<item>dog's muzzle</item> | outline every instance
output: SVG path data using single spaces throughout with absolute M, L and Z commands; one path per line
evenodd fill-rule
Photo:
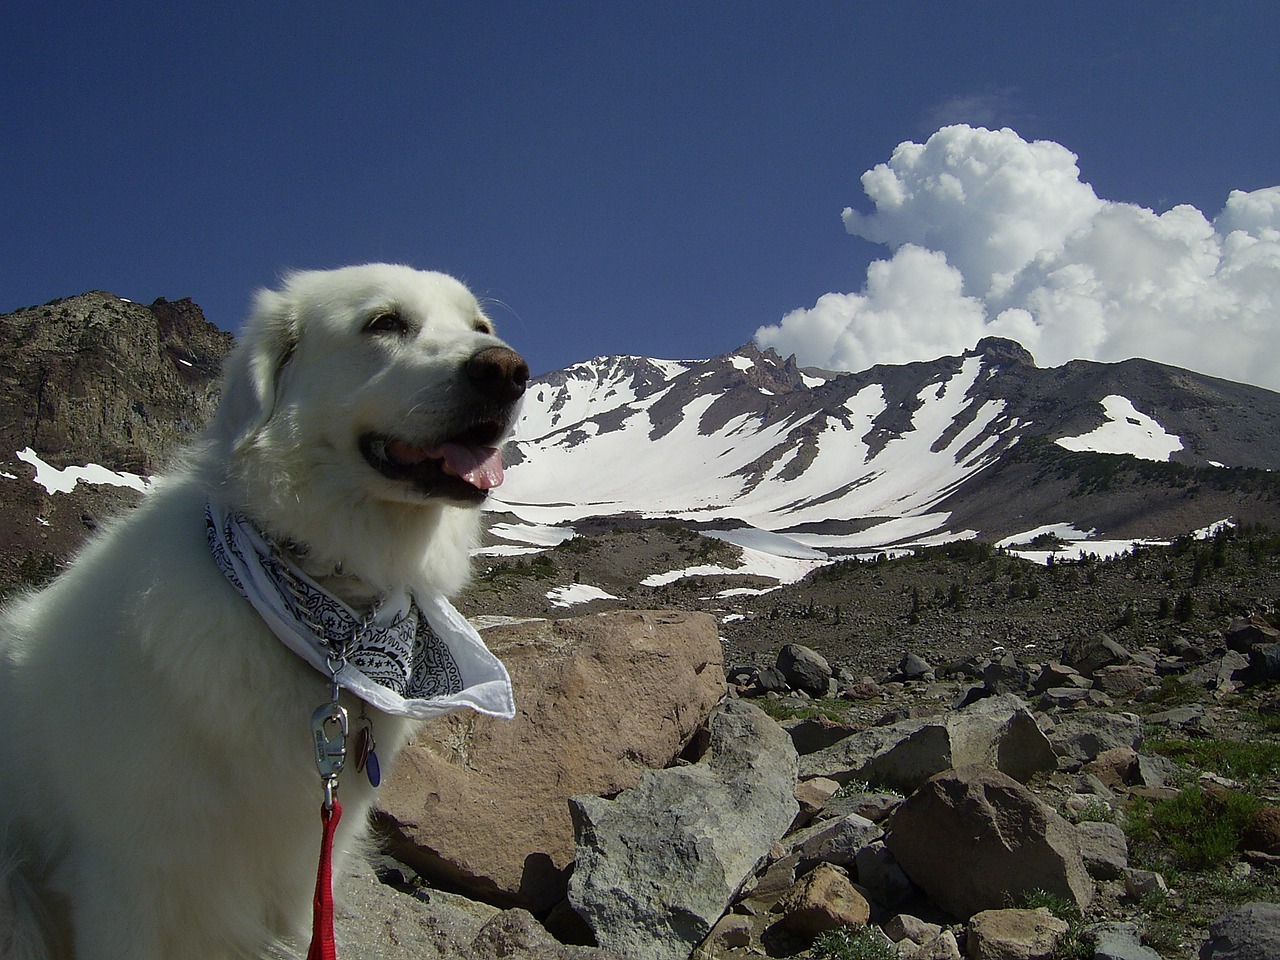
M 360 438 L 360 450 L 368 464 L 389 480 L 411 483 L 419 494 L 475 503 L 485 500 L 489 491 L 503 482 L 504 476 L 500 445 L 529 381 L 529 369 L 523 358 L 509 347 L 496 345 L 482 349 L 469 358 L 462 367 L 472 393 L 474 414 L 456 433 L 437 442 L 426 443 L 382 434 L 367 434 Z

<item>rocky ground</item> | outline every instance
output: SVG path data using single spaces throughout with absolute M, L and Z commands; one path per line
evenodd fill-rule
M 1007 651 L 1030 663 L 1058 658 L 1066 640 L 1104 631 L 1132 649 L 1215 636 L 1234 618 L 1251 615 L 1274 616 L 1280 608 L 1280 535 L 1264 528 L 1240 529 L 1206 541 L 1187 538 L 1169 547 L 1143 548 L 1115 560 L 1038 564 L 996 551 L 988 544 L 963 542 L 917 551 L 904 558 L 842 562 L 783 588 L 761 577 L 728 573 L 688 577 L 663 586 L 644 586 L 641 580 L 652 573 L 710 564 L 731 570 L 742 563 L 738 549 L 673 524 L 624 524 L 612 520 L 548 551 L 519 558 L 482 558 L 475 583 L 459 604 L 467 615 L 568 616 L 611 609 L 670 608 L 709 612 L 720 618 L 727 663 L 770 660 L 785 642 L 801 643 L 820 651 L 837 669 L 877 678 L 893 670 L 904 654 L 915 652 L 938 664 Z M 594 586 L 614 596 L 567 608 L 554 606 L 545 595 L 554 587 L 577 583 Z
M 1262 528 L 1236 530 L 1209 540 L 1142 549 L 1113 561 L 1035 565 L 977 544 L 953 544 L 894 560 L 852 561 L 825 569 L 797 584 L 760 593 L 766 582 L 730 573 L 688 578 L 660 588 L 639 585 L 635 571 L 712 564 L 733 568 L 736 550 L 675 527 L 613 526 L 533 557 L 491 562 L 463 601 L 466 612 L 559 617 L 614 607 L 667 607 L 712 612 L 718 620 L 730 678 L 792 732 L 804 755 L 804 736 L 830 737 L 954 711 L 976 689 L 1009 689 L 1024 697 L 1047 729 L 1078 711 L 1136 718 L 1143 732 L 1134 745 L 1144 765 L 1161 764 L 1161 775 L 1112 774 L 1107 782 L 1070 761 L 1028 779 L 1035 796 L 1069 820 L 1106 822 L 1127 833 L 1130 872 L 1159 874 L 1150 888 L 1135 889 L 1131 877 L 1098 882 L 1099 896 L 1069 921 L 1071 934 L 1054 946 L 1054 957 L 1093 957 L 1095 946 L 1076 937 L 1089 922 L 1126 923 L 1151 953 L 1130 952 L 1126 957 L 1195 957 L 1215 918 L 1247 901 L 1280 901 L 1279 851 L 1243 853 L 1237 836 L 1215 855 L 1179 848 L 1178 830 L 1204 834 L 1225 820 L 1229 804 L 1280 808 L 1280 687 L 1247 658 L 1248 644 L 1228 640 L 1247 616 L 1263 631 L 1280 606 L 1280 538 Z M 800 643 L 825 658 L 834 679 L 827 689 L 806 694 L 784 686 L 765 692 L 781 648 Z M 872 956 L 777 940 L 734 947 L 721 942 L 707 956 Z M 574 582 L 592 584 L 616 596 L 567 611 L 554 609 L 545 596 L 552 586 Z M 1089 644 L 1124 650 L 1125 657 L 1100 668 L 1041 676 L 1049 665 L 1080 659 Z

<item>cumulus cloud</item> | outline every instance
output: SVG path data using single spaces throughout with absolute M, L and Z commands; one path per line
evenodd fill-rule
M 1251 192 L 1233 191 L 1214 220 L 1185 204 L 1160 214 L 1134 204 L 1100 199 L 1080 177 L 1075 154 L 1049 141 L 1028 142 L 1013 131 L 957 125 L 942 128 L 923 143 L 903 142 L 888 160 L 862 175 L 862 187 L 875 209 L 870 213 L 843 211 L 848 232 L 888 247 L 892 255 L 871 265 L 859 293 L 830 293 L 756 332 L 757 341 L 808 364 L 837 369 L 862 369 L 878 362 L 899 363 L 963 352 L 983 336 L 997 335 L 1019 340 L 1046 367 L 1077 358 L 1112 361 L 1138 356 L 1280 390 L 1280 365 L 1273 360 L 1280 345 L 1280 186 Z

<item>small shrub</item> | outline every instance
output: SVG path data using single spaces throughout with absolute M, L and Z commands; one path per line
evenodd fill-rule
M 1280 743 L 1266 741 L 1248 742 L 1215 739 L 1191 741 L 1172 739 L 1160 739 L 1147 742 L 1147 749 L 1196 768 L 1233 779 L 1256 783 L 1280 778 Z
M 886 941 L 879 931 L 867 926 L 845 926 L 820 934 L 814 942 L 810 955 L 815 960 L 899 960 L 901 955 L 897 947 Z
M 1235 854 L 1243 831 L 1262 802 L 1253 796 L 1235 791 L 1227 791 L 1211 794 L 1194 785 L 1184 789 L 1175 797 L 1151 804 L 1150 821 L 1161 838 L 1171 849 L 1175 866 L 1191 870 L 1208 870 L 1222 865 Z
M 1019 909 L 1033 910 L 1045 907 L 1054 917 L 1069 923 L 1080 923 L 1083 919 L 1082 911 L 1075 903 L 1063 897 L 1041 889 L 1035 889 L 1024 893 L 1012 900 L 1012 906 Z
M 1115 816 L 1111 806 L 1101 799 L 1095 799 L 1089 801 L 1079 812 L 1076 817 L 1076 822 L 1104 822 L 1109 823 L 1114 821 Z

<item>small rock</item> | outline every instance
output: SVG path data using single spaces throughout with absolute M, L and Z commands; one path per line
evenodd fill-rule
M 1097 671 L 1107 666 L 1129 662 L 1132 658 L 1130 652 L 1106 634 L 1099 634 L 1092 636 L 1078 638 L 1068 642 L 1064 647 L 1061 662 L 1074 668 L 1084 676 L 1093 677 Z
M 939 925 L 927 922 L 909 914 L 900 913 L 893 916 L 884 924 L 882 928 L 889 939 L 900 945 L 903 940 L 909 940 L 918 945 L 926 943 L 941 934 L 943 928 Z
M 823 777 L 815 777 L 796 784 L 794 795 L 800 809 L 795 826 L 801 826 L 809 822 L 814 816 L 825 808 L 828 802 L 840 788 L 840 784 L 836 781 Z
M 961 954 L 954 934 L 949 930 L 943 930 L 938 936 L 930 940 L 913 950 L 903 953 L 902 960 L 961 960 Z
M 778 654 L 776 667 L 785 677 L 792 689 L 805 692 L 811 696 L 824 697 L 828 694 L 829 682 L 833 676 L 833 671 L 828 661 L 820 654 L 808 647 L 800 644 L 788 643 L 783 646 Z
M 800 870 L 804 870 L 809 862 L 818 861 L 844 866 L 852 864 L 859 850 L 883 836 L 883 829 L 871 821 L 856 814 L 849 814 L 837 819 L 825 820 L 804 829 L 787 838 L 792 851 L 799 855 L 801 861 Z
M 741 914 L 731 913 L 725 915 L 715 924 L 703 945 L 703 947 L 744 948 L 749 946 L 752 938 L 753 924 L 750 917 Z
M 1104 751 L 1083 767 L 1084 771 L 1095 776 L 1111 789 L 1136 783 L 1138 779 L 1138 753 L 1130 746 L 1120 746 Z
M 1139 900 L 1152 895 L 1164 896 L 1168 894 L 1169 889 L 1163 876 L 1157 872 L 1132 868 L 1124 869 L 1124 881 L 1126 893 L 1132 899 Z
M 1104 922 L 1090 925 L 1084 929 L 1083 935 L 1094 944 L 1093 960 L 1162 960 L 1161 956 L 1155 951 L 1141 943 L 1138 927 L 1134 924 L 1123 922 Z
M 1126 869 L 1129 865 L 1127 839 L 1123 829 L 1116 824 L 1103 822 L 1084 822 L 1077 825 L 1077 832 L 1082 858 L 1090 875 L 1099 880 L 1117 880 L 1122 878 Z
M 917 654 L 909 652 L 903 656 L 898 665 L 898 673 L 903 679 L 917 681 L 925 679 L 933 679 L 935 674 L 934 668 L 925 660 Z

